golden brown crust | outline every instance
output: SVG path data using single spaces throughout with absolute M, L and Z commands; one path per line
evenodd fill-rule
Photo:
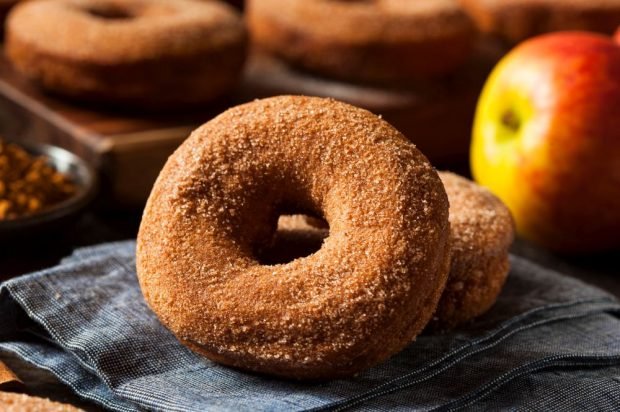
M 0 392 L 0 409 L 4 412 L 79 412 L 83 410 L 73 406 L 56 402 L 43 398 L 33 397 L 23 394 Z
M 481 31 L 497 35 L 512 43 L 517 43 L 527 38 L 543 33 L 566 30 L 580 30 L 600 32 L 611 35 L 620 23 L 620 1 L 613 0 L 468 0 L 459 0 L 465 9 L 473 18 Z
M 247 6 L 247 19 L 253 42 L 259 47 L 303 68 L 325 75 L 354 80 L 386 82 L 411 79 L 416 77 L 441 75 L 453 70 L 465 61 L 470 54 L 475 34 L 473 23 L 460 8 L 455 0 L 429 0 L 425 1 L 397 0 L 356 1 L 316 0 L 249 0 Z
M 320 379 L 350 375 L 382 361 L 404 348 L 429 321 L 446 281 L 449 262 L 448 200 L 438 175 L 423 155 L 399 132 L 370 112 L 328 99 L 284 95 L 234 107 L 197 129 L 168 161 L 155 184 L 144 213 L 138 237 L 137 256 L 138 277 L 146 300 L 164 324 L 186 345 L 213 360 L 247 370 L 300 379 Z M 330 235 L 319 251 L 310 256 L 281 265 L 261 265 L 255 252 L 271 238 L 279 215 L 290 210 L 324 216 L 330 226 Z
M 467 179 L 448 172 L 439 172 L 450 202 L 451 246 L 451 267 L 446 285 L 429 328 L 436 330 L 446 330 L 467 322 L 483 314 L 493 305 L 501 291 L 509 270 L 508 251 L 514 236 L 514 225 L 509 211 L 504 204 L 487 190 Z M 308 221 L 306 216 L 282 216 L 279 221 L 278 230 L 274 239 L 274 245 L 265 257 L 267 261 L 289 261 L 317 250 L 329 233 L 323 222 L 315 219 Z
M 471 320 L 487 311 L 495 302 L 507 277 L 509 268 L 508 251 L 514 237 L 514 225 L 510 212 L 501 201 L 487 190 L 467 179 L 448 172 L 440 172 L 439 174 L 449 198 L 450 204 L 451 246 L 451 264 L 449 278 L 432 321 L 428 326 L 434 329 L 448 329 Z
M 35 0 L 20 4 L 11 11 L 7 22 L 6 53 L 16 69 L 50 91 L 83 100 L 150 108 L 165 108 L 175 105 L 187 106 L 210 101 L 232 88 L 240 74 L 245 57 L 246 34 L 242 20 L 233 8 L 222 3 L 187 0 Z

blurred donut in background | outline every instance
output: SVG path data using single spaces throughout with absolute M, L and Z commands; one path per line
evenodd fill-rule
M 281 58 L 295 66 L 326 76 L 351 80 L 377 82 L 392 82 L 414 78 L 440 76 L 456 69 L 470 56 L 476 31 L 473 23 L 455 0 L 426 0 L 422 1 L 398 0 L 358 1 L 326 0 L 249 0 L 246 5 L 247 20 L 252 40 L 258 48 Z
M 516 43 L 530 37 L 547 32 L 570 30 L 581 30 L 612 34 L 620 23 L 620 0 L 471 0 L 459 0 L 465 9 L 474 19 L 482 32 L 496 35 L 509 42 Z
M 164 0 L 35 0 L 18 4 L 10 13 L 6 25 L 5 51 L 15 69 L 48 91 L 82 101 L 150 109 L 163 109 L 195 105 L 211 101 L 233 88 L 240 76 L 245 58 L 247 38 L 242 18 L 233 7 L 217 1 L 185 0 L 168 1 Z

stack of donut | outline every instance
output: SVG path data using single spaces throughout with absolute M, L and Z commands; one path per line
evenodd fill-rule
M 18 71 L 51 92 L 83 101 L 146 109 L 171 109 L 209 102 L 231 90 L 240 76 L 246 53 L 246 31 L 241 17 L 233 7 L 218 1 L 189 0 L 34 0 L 20 3 L 11 11 L 6 24 L 5 50 L 9 59 Z
M 465 322 L 488 309 L 496 299 L 508 271 L 507 251 L 513 236 L 512 220 L 506 208 L 492 195 L 468 181 L 451 174 L 438 174 L 412 143 L 382 119 L 362 109 L 328 99 L 284 95 L 234 107 L 197 129 L 166 162 L 147 203 L 138 235 L 137 258 L 138 278 L 147 303 L 184 345 L 216 362 L 250 371 L 298 379 L 326 379 L 349 376 L 383 361 L 408 346 L 425 327 L 446 328 Z M 288 261 L 264 259 L 271 243 L 286 231 L 320 241 L 320 249 L 309 255 Z M 295 219 L 277 231 L 278 216 L 295 213 L 313 216 L 321 220 Z M 322 220 L 329 225 L 329 234 L 320 228 Z

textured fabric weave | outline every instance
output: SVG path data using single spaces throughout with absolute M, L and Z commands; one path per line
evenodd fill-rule
M 502 409 L 553 410 L 620 410 L 620 304 L 610 294 L 512 256 L 511 274 L 499 301 L 489 313 L 465 329 L 442 335 L 423 335 L 402 352 L 386 362 L 351 379 L 317 383 L 299 383 L 244 373 L 215 364 L 187 350 L 161 325 L 142 299 L 135 273 L 135 242 L 121 242 L 78 250 L 56 267 L 6 282 L 0 288 L 0 350 L 12 352 L 39 367 L 49 370 L 81 396 L 112 410 L 122 411 L 151 410 L 180 411 L 240 411 L 341 410 L 349 408 L 373 411 L 388 410 L 493 410 Z

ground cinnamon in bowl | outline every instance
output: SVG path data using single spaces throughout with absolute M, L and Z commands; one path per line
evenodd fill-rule
M 46 157 L 32 155 L 18 145 L 4 141 L 0 139 L 0 220 L 10 220 L 33 215 L 49 208 L 68 199 L 76 193 L 78 187 L 69 177 L 58 171 L 50 165 Z

